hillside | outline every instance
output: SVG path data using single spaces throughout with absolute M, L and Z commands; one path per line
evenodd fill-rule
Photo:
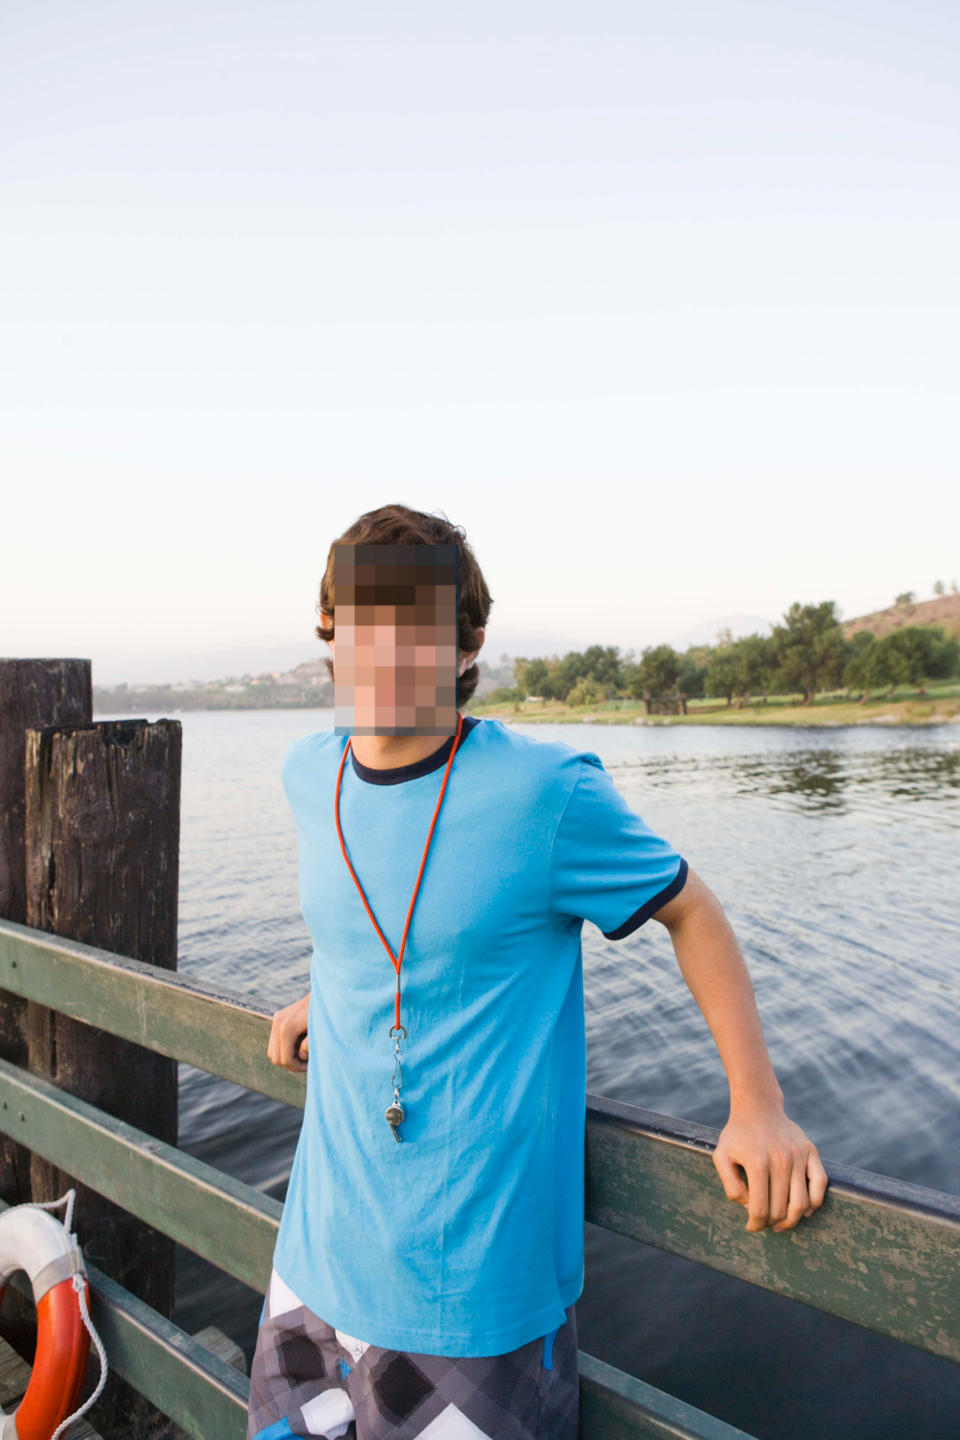
M 940 625 L 946 634 L 960 634 L 960 592 L 927 600 L 899 605 L 841 622 L 841 628 L 845 639 L 862 630 L 871 630 L 878 638 L 894 630 L 910 625 Z

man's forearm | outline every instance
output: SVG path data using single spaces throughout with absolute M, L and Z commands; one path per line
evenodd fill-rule
M 716 896 L 706 887 L 698 902 L 669 931 L 682 974 L 711 1031 L 727 1075 L 732 1109 L 739 1109 L 758 1102 L 783 1105 L 783 1094 L 768 1055 L 755 1001 L 752 983 L 735 935 Z

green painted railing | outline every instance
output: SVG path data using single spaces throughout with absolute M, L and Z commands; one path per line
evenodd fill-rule
M 933 1353 L 960 1361 L 960 1198 L 833 1162 L 826 1199 L 814 1217 L 791 1231 L 746 1233 L 743 1210 L 726 1199 L 710 1157 L 718 1131 L 590 1095 L 586 1122 L 586 1218 L 594 1224 L 691 1259 Z M 280 1202 L 8 1062 L 0 1060 L 0 1129 L 254 1290 L 266 1292 L 282 1208 Z M 281 1101 L 304 1108 L 307 1078 L 272 1065 L 265 1055 L 274 1008 L 198 980 L 7 921 L 0 921 L 0 988 Z M 110 1366 L 197 1440 L 245 1440 L 249 1379 L 87 1262 L 94 1322 L 106 1346 Z M 690 1440 L 752 1440 L 743 1432 L 580 1351 L 582 1440 L 637 1440 L 667 1436 Z M 11 1282 L 29 1296 L 29 1281 L 20 1271 Z

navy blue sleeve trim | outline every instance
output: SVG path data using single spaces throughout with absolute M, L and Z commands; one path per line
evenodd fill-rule
M 660 908 L 681 891 L 686 881 L 688 870 L 687 861 L 682 856 L 677 874 L 667 887 L 646 902 L 620 926 L 611 932 L 602 932 L 606 938 L 613 940 L 623 938 L 638 928 Z

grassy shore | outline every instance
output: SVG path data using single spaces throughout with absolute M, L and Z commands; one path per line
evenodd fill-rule
M 559 701 L 489 704 L 474 702 L 469 707 L 469 713 L 522 723 L 576 723 L 613 724 L 849 726 L 858 725 L 913 726 L 960 722 L 960 680 L 928 683 L 925 695 L 908 687 L 898 687 L 891 699 L 886 691 L 860 701 L 844 699 L 843 694 L 818 694 L 812 705 L 803 705 L 801 696 L 770 696 L 765 702 L 758 698 L 740 707 L 712 700 L 689 700 L 687 715 L 646 715 L 642 701 L 614 700 L 591 706 L 570 707 Z

